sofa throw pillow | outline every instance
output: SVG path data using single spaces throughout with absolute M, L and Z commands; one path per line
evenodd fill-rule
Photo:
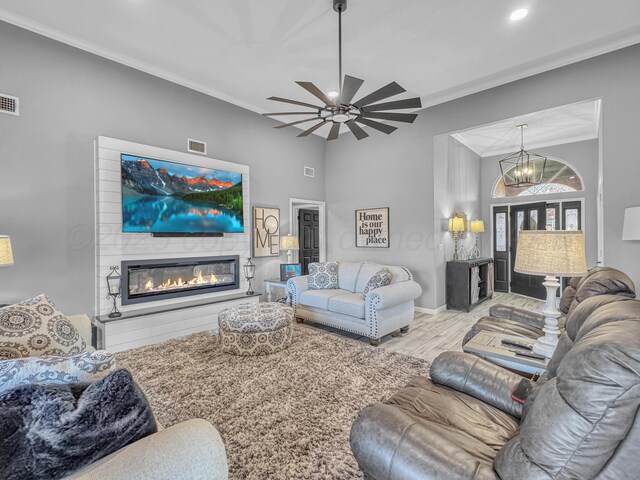
M 115 354 L 103 350 L 99 351 L 85 352 L 70 357 L 62 356 L 31 357 L 6 360 L 0 361 L 0 393 L 28 384 L 66 384 L 88 382 L 93 382 L 103 377 L 116 368 Z
M 0 394 L 0 478 L 15 479 L 56 479 L 66 477 L 75 471 L 157 431 L 157 427 L 148 401 L 128 371 L 120 369 L 91 384 L 53 385 L 26 385 Z
M 308 281 L 309 289 L 315 290 L 334 289 L 339 289 L 338 278 L 338 262 L 315 262 L 309 264 L 309 274 Z
M 366 285 L 364 289 L 362 294 L 364 298 L 369 291 L 385 286 L 389 285 L 392 280 L 392 276 L 391 272 L 387 268 L 383 268 L 373 275 Z
M 83 352 L 86 348 L 86 344 L 76 328 L 56 307 L 45 294 L 41 294 L 34 298 L 0 309 L 0 360 L 32 356 L 56 355 L 60 356 L 73 355 Z

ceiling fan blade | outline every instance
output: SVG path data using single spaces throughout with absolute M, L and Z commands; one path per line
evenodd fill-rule
M 282 112 L 264 113 L 261 115 L 266 116 L 272 116 L 293 115 L 308 115 L 314 113 L 312 112 L 307 111 L 305 112 Z
M 337 139 L 339 135 L 340 125 L 340 123 L 336 122 L 334 122 L 332 126 L 328 136 L 327 137 L 327 141 L 329 141 Z
M 346 105 L 350 104 L 351 101 L 361 86 L 365 81 L 348 75 L 345 75 L 342 88 L 342 94 L 340 99 L 340 103 Z
M 357 140 L 361 140 L 369 136 L 363 129 L 352 120 L 350 120 L 345 123 L 357 139 Z
M 296 83 L 325 103 L 325 105 L 334 105 L 333 100 L 327 96 L 324 92 L 317 87 L 311 82 L 296 81 Z
M 354 105 L 360 108 L 390 97 L 407 91 L 405 89 L 395 82 L 393 82 L 377 90 L 354 103 Z
M 321 122 L 315 125 L 301 133 L 302 134 L 297 135 L 297 137 L 305 137 L 309 135 L 319 128 L 323 126 L 326 122 L 327 121 L 323 120 Z
M 417 118 L 417 114 L 394 113 L 386 112 L 366 112 L 368 113 L 363 113 L 362 117 L 371 118 L 375 118 L 379 119 L 395 121 L 407 123 L 413 123 L 416 118 Z
M 316 109 L 320 109 L 324 107 L 322 107 L 307 103 L 294 100 L 287 99 L 280 97 L 272 97 L 274 96 L 266 98 L 269 100 L 275 101 L 292 104 L 306 107 Z
M 377 104 L 362 108 L 362 112 L 367 112 L 389 110 L 401 109 L 414 108 L 421 108 L 422 106 L 421 101 L 419 97 L 407 99 Z
M 284 128 L 302 123 L 308 122 L 311 121 L 316 120 L 320 117 L 315 116 L 317 117 L 314 117 L 289 123 L 276 126 L 273 128 L 279 128 L 277 129 Z
M 355 121 L 387 134 L 387 135 L 397 130 L 397 127 L 379 122 L 360 117 L 356 117 Z

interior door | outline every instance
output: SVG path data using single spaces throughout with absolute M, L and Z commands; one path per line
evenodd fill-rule
M 535 298 L 546 299 L 546 289 L 541 285 L 544 281 L 544 277 L 521 274 L 514 270 L 519 233 L 524 230 L 546 230 L 546 211 L 547 205 L 545 201 L 531 204 L 511 206 L 511 232 L 510 236 L 511 252 L 511 292 L 520 294 Z
M 302 275 L 308 274 L 308 267 L 311 262 L 319 262 L 319 255 L 320 251 L 319 242 L 319 212 L 314 210 L 300 209 L 298 213 L 298 227 L 300 248 L 299 253 L 299 262 L 301 263 Z
M 493 227 L 494 249 L 493 255 L 494 259 L 494 290 L 498 292 L 509 292 L 509 234 L 508 211 L 508 206 L 496 206 L 493 210 Z

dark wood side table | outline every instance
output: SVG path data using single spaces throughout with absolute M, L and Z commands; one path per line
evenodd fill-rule
M 493 258 L 478 258 L 473 260 L 453 261 L 446 262 L 446 301 L 448 309 L 455 309 L 469 311 L 475 306 L 484 301 L 493 297 Z

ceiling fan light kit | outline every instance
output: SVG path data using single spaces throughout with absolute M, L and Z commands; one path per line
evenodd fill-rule
M 306 81 L 295 82 L 325 104 L 317 105 L 279 97 L 271 97 L 267 99 L 312 109 L 312 111 L 263 113 L 267 116 L 296 115 L 311 115 L 311 117 L 277 126 L 274 128 L 284 128 L 314 121 L 318 122 L 297 136 L 306 137 L 326 124 L 332 125 L 326 140 L 335 140 L 339 136 L 341 124 L 345 124 L 357 139 L 362 140 L 370 135 L 358 124 L 361 124 L 387 134 L 391 133 L 398 128 L 377 120 L 383 120 L 397 122 L 412 123 L 417 118 L 417 114 L 390 112 L 385 110 L 415 109 L 423 107 L 419 97 L 381 103 L 376 103 L 407 91 L 394 81 L 356 101 L 352 101 L 365 80 L 350 76 L 342 74 L 342 14 L 347 8 L 347 0 L 333 0 L 333 9 L 338 13 L 339 67 L 338 71 L 340 91 L 326 94 L 313 83 Z

